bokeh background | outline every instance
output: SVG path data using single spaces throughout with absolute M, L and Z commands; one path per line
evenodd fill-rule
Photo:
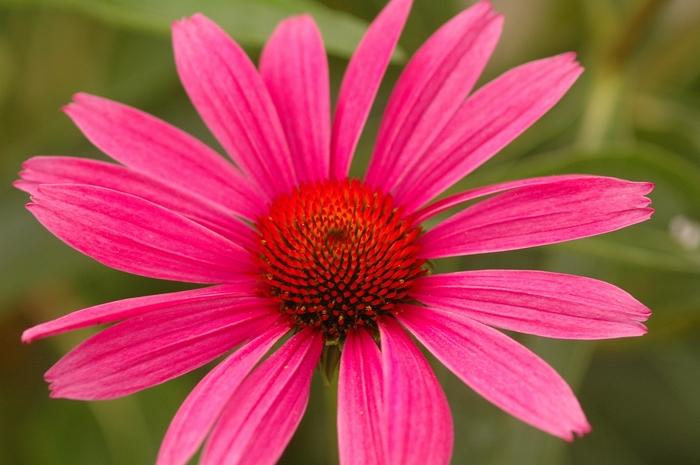
M 587 71 L 566 98 L 546 117 L 493 160 L 461 183 L 460 188 L 522 177 L 562 173 L 595 173 L 656 182 L 654 220 L 622 232 L 561 245 L 435 263 L 438 270 L 499 267 L 543 269 L 587 275 L 609 281 L 630 291 L 655 311 L 643 338 L 596 343 L 520 338 L 558 369 L 575 388 L 594 428 L 592 434 L 569 445 L 515 421 L 470 391 L 438 364 L 434 364 L 447 392 L 457 429 L 453 464 L 617 464 L 700 464 L 700 48 L 700 2 L 693 0 L 493 0 L 497 9 L 506 14 L 505 34 L 481 82 L 523 62 L 568 50 L 576 50 Z M 204 370 L 122 400 L 88 403 L 49 399 L 41 374 L 68 349 L 90 334 L 88 330 L 24 346 L 18 340 L 23 328 L 81 307 L 121 298 L 178 289 L 178 285 L 131 276 L 108 269 L 70 250 L 40 227 L 24 209 L 25 196 L 10 187 L 23 159 L 36 154 L 64 154 L 102 158 L 58 110 L 79 90 L 123 101 L 158 115 L 216 145 L 189 104 L 175 74 L 169 37 L 170 21 L 199 10 L 217 20 L 256 57 L 265 38 L 279 19 L 297 12 L 312 12 L 323 30 L 331 58 L 331 72 L 336 90 L 347 60 L 367 24 L 383 5 L 383 0 L 0 0 L 0 463 L 10 465 L 151 465 L 170 418 Z M 469 3 L 455 0 L 418 0 L 378 99 L 354 169 L 360 174 L 370 151 L 384 103 L 405 59 L 442 23 Z M 308 413 L 282 461 L 284 464 L 337 464 L 333 397 L 316 378 Z

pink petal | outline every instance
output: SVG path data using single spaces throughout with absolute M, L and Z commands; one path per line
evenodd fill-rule
M 373 22 L 365 34 L 347 67 L 339 93 L 334 117 L 331 144 L 331 161 L 330 176 L 334 179 L 343 179 L 347 177 L 353 155 L 385 72 L 407 18 L 412 5 L 412 0 L 391 0 Z
M 394 192 L 396 201 L 404 205 L 407 211 L 413 211 L 455 183 L 485 162 L 529 127 L 553 107 L 573 84 L 582 71 L 573 54 L 565 54 L 536 61 L 514 68 L 480 89 L 465 101 L 452 119 L 434 139 L 435 143 L 426 151 L 424 157 L 413 159 L 411 164 L 403 169 L 407 173 Z
M 153 312 L 180 309 L 184 311 L 195 312 L 214 306 L 233 304 L 243 297 L 255 295 L 255 282 L 244 280 L 239 283 L 221 285 L 191 290 L 139 297 L 121 300 L 98 305 L 73 312 L 57 319 L 40 324 L 25 331 L 22 336 L 22 341 L 28 343 L 44 338 L 87 327 L 109 323 Z
M 90 141 L 109 156 L 132 169 L 149 175 L 183 190 L 194 192 L 209 200 L 250 219 L 255 219 L 261 214 L 265 199 L 262 194 L 253 189 L 238 170 L 203 143 L 182 131 L 152 116 L 133 108 L 107 99 L 82 93 L 74 95 L 74 101 L 63 109 Z
M 382 401 L 383 390 L 382 385 L 382 367 L 379 349 L 371 336 L 366 330 L 358 329 L 348 333 L 342 350 L 338 386 L 338 435 L 340 459 L 341 465 L 363 465 L 367 464 L 382 465 L 386 463 L 383 448 L 383 434 L 384 420 Z
M 395 320 L 387 318 L 380 322 L 381 345 L 384 391 L 383 405 L 386 424 L 385 437 L 386 463 L 390 465 L 434 465 L 449 464 L 451 456 L 453 441 L 453 431 L 451 415 L 444 393 L 427 361 L 405 332 Z
M 181 214 L 247 248 L 252 248 L 255 244 L 255 238 L 252 229 L 235 217 L 235 212 L 209 200 L 192 191 L 188 191 L 162 182 L 154 178 L 118 165 L 88 159 L 57 156 L 41 156 L 32 158 L 24 162 L 21 176 L 23 183 L 18 183 L 17 187 L 31 194 L 35 193 L 39 184 L 83 184 L 107 188 L 142 198 Z
M 201 14 L 197 14 L 192 17 L 175 22 L 173 26 L 173 42 L 177 69 L 184 87 L 204 121 L 229 154 L 244 171 L 250 175 L 257 186 L 271 197 L 291 191 L 296 185 L 296 177 L 285 135 L 274 105 L 269 93 L 255 67 L 243 50 L 216 24 Z
M 276 463 L 300 422 L 307 404 L 312 373 L 319 359 L 323 344 L 320 333 L 307 329 L 296 334 L 252 373 L 236 391 L 225 408 L 206 445 L 201 460 L 201 465 L 237 465 L 241 464 L 272 465 Z
M 393 91 L 384 116 L 366 179 L 369 184 L 381 187 L 387 192 L 395 191 L 409 172 L 409 168 L 427 156 L 426 150 L 431 146 L 459 109 L 478 78 L 495 47 L 502 29 L 503 18 L 494 13 L 489 2 L 482 1 L 459 14 L 434 33 L 412 58 L 402 74 Z
M 203 442 L 226 404 L 251 370 L 268 351 L 290 328 L 280 321 L 255 339 L 244 345 L 216 367 L 204 378 L 197 385 L 178 410 L 170 425 L 160 448 L 157 465 L 185 465 Z
M 483 323 L 515 331 L 549 337 L 568 339 L 600 339 L 643 335 L 647 330 L 641 322 L 648 320 L 651 311 L 623 290 L 602 281 L 578 276 L 538 271 L 486 270 L 433 275 L 419 279 L 412 291 L 412 296 L 437 311 L 442 309 L 472 318 Z
M 535 184 L 512 189 L 470 207 L 444 221 L 421 237 L 423 249 L 420 253 L 422 257 L 431 259 L 450 256 L 518 249 L 556 243 L 610 232 L 648 219 L 654 211 L 648 207 L 650 200 L 643 196 L 654 188 L 651 183 L 640 183 L 605 177 L 559 179 L 549 184 Z
M 424 207 L 414 213 L 412 217 L 416 223 L 422 223 L 436 215 L 445 211 L 455 206 L 477 198 L 521 187 L 554 183 L 558 181 L 571 180 L 577 179 L 584 182 L 589 179 L 597 177 L 592 175 L 558 175 L 556 176 L 545 176 L 504 182 L 500 183 L 476 188 L 464 191 L 447 197 Z
M 50 383 L 51 397 L 58 397 L 85 400 L 117 398 L 156 385 L 190 371 L 209 362 L 272 324 L 279 315 L 268 301 L 258 298 L 240 298 L 235 301 L 212 302 L 205 308 L 194 312 L 187 306 L 173 308 L 134 317 L 107 329 L 88 339 L 65 356 L 46 373 L 45 378 Z
M 124 271 L 150 277 L 188 282 L 214 283 L 240 280 L 240 275 L 252 269 L 250 254 L 223 237 L 178 214 L 140 198 L 108 189 L 93 186 L 64 184 L 39 186 L 28 207 L 32 214 L 51 232 L 69 245 L 107 266 Z
M 413 333 L 420 342 L 465 383 L 488 400 L 515 417 L 549 433 L 567 440 L 573 440 L 574 433 L 581 435 L 590 431 L 590 427 L 570 387 L 549 365 L 527 349 L 498 331 L 465 317 L 451 313 L 437 312 L 424 307 L 406 306 L 405 311 L 398 315 L 399 320 Z
M 260 72 L 278 111 L 289 145 L 298 180 L 302 182 L 324 180 L 328 178 L 329 168 L 330 133 L 330 98 L 328 65 L 322 37 L 313 19 L 307 15 L 286 19 L 279 24 L 264 48 L 260 61 Z

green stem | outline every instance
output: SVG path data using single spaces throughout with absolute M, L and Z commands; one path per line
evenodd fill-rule
M 636 10 L 621 31 L 600 54 L 599 66 L 594 73 L 592 78 L 589 98 L 587 103 L 578 137 L 577 144 L 581 148 L 592 151 L 600 148 L 605 140 L 609 139 L 614 120 L 623 100 L 625 87 L 625 67 L 639 42 L 643 37 L 659 13 L 669 0 L 646 0 Z
M 327 379 L 324 377 L 324 387 L 323 385 L 326 422 L 327 456 L 329 464 L 337 463 L 338 452 L 337 431 L 337 403 L 338 383 L 337 368 L 333 375 Z
M 590 91 L 590 95 L 586 104 L 578 137 L 577 145 L 589 153 L 601 148 L 602 144 L 608 137 L 611 126 L 620 104 L 623 84 L 623 78 L 617 69 L 603 69 L 593 75 Z

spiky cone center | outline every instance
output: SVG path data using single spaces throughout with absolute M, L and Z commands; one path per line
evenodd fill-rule
M 414 280 L 423 274 L 425 261 L 417 258 L 418 246 L 416 242 L 422 231 L 395 206 L 392 197 L 355 180 L 344 180 L 306 184 L 274 200 L 267 215 L 258 221 L 259 241 L 259 255 L 266 292 L 279 301 L 280 310 L 296 327 L 317 327 L 329 342 L 341 340 L 347 331 L 359 327 L 376 329 L 376 318 L 397 312 L 397 305 L 408 300 L 408 294 Z

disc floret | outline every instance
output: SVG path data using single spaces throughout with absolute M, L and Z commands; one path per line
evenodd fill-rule
M 414 280 L 423 273 L 424 260 L 417 258 L 418 247 L 417 240 L 422 231 L 395 206 L 391 196 L 380 192 L 358 181 L 345 180 L 306 184 L 287 195 L 279 197 L 272 203 L 268 215 L 259 220 L 259 254 L 266 290 L 272 297 L 279 300 L 281 312 L 289 317 L 299 327 L 315 327 L 322 331 L 328 341 L 341 339 L 348 330 L 360 326 L 375 328 L 377 317 L 397 311 L 397 304 L 408 300 L 408 293 Z

